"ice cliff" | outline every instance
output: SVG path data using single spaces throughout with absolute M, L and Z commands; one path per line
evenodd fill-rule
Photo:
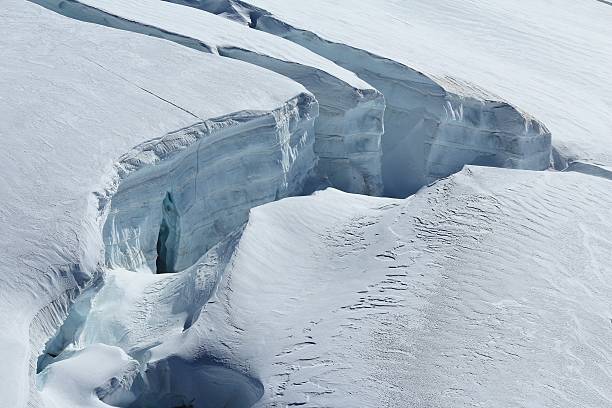
M 482 88 L 480 79 L 472 74 L 469 81 L 455 75 L 462 70 L 433 70 L 430 66 L 439 68 L 440 64 L 432 64 L 421 68 L 418 56 L 413 58 L 411 47 L 396 38 L 413 39 L 411 33 L 395 18 L 389 18 L 388 11 L 406 14 L 411 17 L 409 4 L 380 7 L 379 1 L 355 6 L 349 2 L 302 4 L 296 5 L 274 0 L 236 1 L 199 0 L 194 2 L 186 1 L 182 3 L 214 12 L 293 41 L 323 56 L 352 71 L 383 93 L 386 101 L 382 172 L 386 196 L 404 197 L 413 193 L 425 184 L 458 171 L 465 163 L 501 167 L 540 170 L 549 168 L 551 160 L 551 134 L 544 125 L 505 99 Z M 349 13 L 348 21 L 337 17 Z
M 72 18 L 163 38 L 203 51 L 250 62 L 284 75 L 303 85 L 316 96 L 320 109 L 320 114 L 315 124 L 315 152 L 318 158 L 317 179 L 312 181 L 313 186 L 330 185 L 345 191 L 375 195 L 382 195 L 381 163 L 381 136 L 383 129 L 384 98 L 379 92 L 352 73 L 324 58 L 292 43 L 262 32 L 256 32 L 204 11 L 195 10 L 157 0 L 83 0 L 68 2 L 57 0 L 36 0 L 35 2 Z

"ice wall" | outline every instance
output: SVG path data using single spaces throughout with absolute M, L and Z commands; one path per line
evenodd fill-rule
M 344 191 L 379 196 L 383 191 L 381 172 L 381 140 L 385 103 L 382 94 L 354 75 L 306 49 L 265 33 L 254 31 L 206 12 L 155 0 L 104 1 L 86 0 L 67 2 L 56 0 L 34 0 L 35 2 L 72 18 L 167 39 L 192 48 L 250 62 L 286 76 L 303 85 L 314 94 L 320 104 L 320 115 L 315 124 L 315 152 L 319 161 L 310 189 L 330 185 Z M 220 8 L 211 5 L 212 9 L 219 12 Z
M 447 176 L 459 170 L 466 164 L 537 170 L 549 168 L 551 159 L 551 134 L 544 125 L 514 106 L 468 82 L 446 76 L 436 76 L 421 72 L 406 65 L 405 61 L 411 59 L 409 54 L 400 62 L 339 42 L 329 41 L 312 32 L 298 28 L 265 10 L 242 1 L 197 0 L 183 3 L 218 14 L 238 22 L 282 37 L 299 44 L 353 72 L 384 94 L 386 102 L 384 121 L 385 131 L 382 141 L 382 170 L 385 195 L 396 197 L 405 197 L 431 181 Z
M 404 65 L 343 44 L 328 42 L 309 32 L 294 28 L 269 15 L 262 15 L 257 21 L 257 29 L 272 33 L 300 44 L 352 71 L 383 93 L 386 101 L 385 132 L 382 141 L 383 160 L 382 169 L 385 194 L 394 197 L 403 197 L 413 193 L 428 182 L 451 174 L 461 169 L 462 165 L 469 164 L 537 170 L 544 170 L 550 166 L 551 135 L 544 125 L 504 101 L 486 93 L 475 86 L 452 78 L 433 78 Z
M 102 232 L 105 247 L 106 273 L 82 291 L 78 291 L 52 307 L 36 320 L 47 329 L 34 331 L 35 350 L 46 340 L 44 351 L 38 358 L 36 386 L 43 392 L 32 397 L 31 406 L 53 406 L 49 398 L 59 392 L 66 394 L 65 404 L 90 383 L 77 384 L 75 390 L 68 392 L 53 379 L 63 375 L 81 377 L 78 359 L 83 355 L 100 355 L 98 343 L 120 349 L 140 370 L 136 376 L 133 370 L 123 374 L 123 360 L 117 361 L 117 372 L 107 385 L 99 383 L 98 397 L 110 404 L 147 406 L 156 398 L 169 406 L 183 396 L 200 396 L 208 392 L 210 406 L 240 406 L 242 400 L 254 402 L 261 394 L 258 383 L 238 371 L 220 364 L 191 363 L 183 360 L 150 362 L 150 350 L 169 336 L 189 328 L 211 296 L 229 259 L 239 228 L 247 219 L 251 207 L 301 192 L 310 178 L 316 161 L 313 149 L 314 126 L 318 105 L 310 94 L 301 94 L 273 112 L 244 112 L 206 121 L 140 145 L 122 157 L 115 166 L 117 174 L 105 190 L 98 193 L 100 212 L 106 220 Z M 196 393 L 196 388 L 180 381 L 195 377 L 209 381 Z M 212 378 L 223 375 L 227 382 L 220 388 Z M 60 327 L 55 335 L 46 338 L 56 327 Z M 61 374 L 66 366 L 71 367 L 68 374 Z M 231 400 L 239 405 L 226 405 Z
M 237 115 L 210 121 L 179 131 L 153 143 L 139 147 L 121 159 L 120 165 L 128 173 L 122 180 L 108 207 L 108 217 L 103 230 L 107 266 L 154 272 L 177 272 L 190 266 L 211 247 L 247 220 L 249 208 L 301 192 L 316 162 L 313 151 L 314 133 L 314 121 L 317 115 L 317 104 L 314 98 L 305 95 L 291 101 L 283 108 L 268 114 Z M 176 150 L 178 145 L 182 149 L 175 154 L 169 156 L 167 151 Z M 156 161 L 152 165 L 140 167 L 151 160 Z M 182 146 L 186 139 L 192 142 L 187 146 Z

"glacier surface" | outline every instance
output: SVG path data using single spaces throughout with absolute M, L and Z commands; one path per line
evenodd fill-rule
M 38 355 L 66 316 L 70 304 L 81 292 L 96 284 L 104 266 L 104 252 L 112 265 L 114 259 L 131 259 L 133 267 L 155 268 L 150 231 L 141 229 L 161 216 L 164 193 L 171 192 L 180 206 L 209 189 L 211 198 L 183 218 L 181 253 L 176 268 L 195 257 L 188 251 L 199 251 L 215 242 L 203 236 L 216 226 L 222 234 L 224 222 L 239 225 L 246 221 L 249 207 L 296 192 L 315 166 L 313 121 L 319 111 L 314 97 L 299 84 L 285 77 L 249 64 L 208 55 L 162 40 L 132 34 L 67 19 L 26 1 L 2 0 L 0 46 L 4 54 L 0 65 L 1 113 L 0 133 L 7 145 L 1 150 L 2 230 L 1 245 L 4 253 L 0 277 L 0 309 L 4 317 L 0 334 L 4 363 L 0 375 L 0 407 L 40 406 L 33 380 Z M 125 220 L 115 211 L 126 205 L 151 212 L 138 219 Z M 150 193 L 141 200 L 120 197 L 139 176 L 141 190 Z M 232 142 L 251 150 L 249 155 L 232 157 L 218 152 Z M 233 175 L 243 185 L 244 177 L 252 179 L 248 191 L 225 182 Z M 202 164 L 193 159 L 202 148 L 202 160 L 215 152 L 219 159 Z M 219 185 L 212 176 L 221 172 L 228 177 Z M 233 212 L 218 212 L 229 201 L 234 205 Z M 108 216 L 113 226 L 102 229 Z M 207 172 L 198 173 L 198 164 Z M 177 183 L 169 183 L 174 174 Z M 184 242 L 189 237 L 194 246 Z
M 605 2 L 533 1 L 504 2 L 395 0 L 290 2 L 275 0 L 32 0 L 1 0 L 0 121 L 2 179 L 0 293 L 1 407 L 34 408 L 208 408 L 358 406 L 462 407 L 467 406 L 612 407 L 610 360 L 612 209 L 608 61 L 610 8 Z M 294 197 L 329 185 L 358 195 L 329 188 L 309 196 Z
M 612 181 L 575 172 L 535 172 L 470 166 L 404 200 L 353 195 L 330 189 L 308 197 L 289 198 L 253 209 L 244 230 L 219 244 L 188 271 L 170 275 L 131 274 L 115 269 L 111 283 L 105 286 L 77 342 L 84 348 L 77 353 L 99 353 L 97 343 L 110 343 L 109 335 L 121 335 L 117 345 L 140 363 L 145 349 L 145 368 L 135 375 L 125 355 L 115 351 L 115 386 L 104 386 L 103 402 L 128 401 L 136 408 L 156 400 L 163 408 L 191 404 L 196 407 L 285 406 L 470 406 L 484 403 L 498 407 L 531 406 L 610 406 L 612 377 L 604 364 L 612 352 L 607 340 L 610 322 L 609 294 L 612 284 L 609 276 Z M 201 305 L 202 309 L 186 331 L 181 304 Z M 54 362 L 45 372 L 47 376 L 65 367 Z M 53 396 L 56 385 L 47 381 L 45 385 Z M 121 298 L 122 307 L 109 308 Z M 129 288 L 129 293 L 120 295 L 121 288 Z

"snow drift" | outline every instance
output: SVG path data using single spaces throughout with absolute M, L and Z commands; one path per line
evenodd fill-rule
M 612 195 L 612 183 L 606 179 L 575 173 L 536 172 L 470 167 L 421 191 L 407 200 L 376 199 L 327 190 L 310 197 L 290 198 L 252 210 L 250 219 L 217 291 L 192 330 L 176 336 L 175 340 L 159 347 L 159 357 L 181 345 L 180 355 L 197 355 L 235 363 L 264 384 L 265 393 L 256 406 L 423 406 L 454 407 L 485 403 L 495 407 L 536 406 L 608 406 L 612 398 L 612 375 L 600 362 L 612 353 L 608 340 L 611 280 L 609 272 Z
M 409 199 L 400 200 L 351 195 L 330 189 L 308 197 L 290 198 L 252 209 L 247 226 L 216 246 L 192 268 L 176 274 L 153 275 L 112 272 L 113 278 L 127 283 L 105 285 L 79 339 L 89 353 L 109 354 L 94 343 L 107 343 L 109 333 L 121 334 L 119 346 L 138 362 L 146 361 L 145 371 L 135 375 L 121 353 L 114 356 L 116 378 L 98 392 L 104 402 L 124 401 L 116 405 L 141 407 L 154 400 L 164 407 L 190 404 L 195 407 L 248 406 L 403 406 L 407 404 L 453 407 L 484 401 L 503 408 L 532 403 L 543 406 L 606 406 L 612 377 L 598 362 L 612 351 L 605 340 L 609 322 L 609 294 L 612 284 L 605 270 L 612 259 L 608 249 L 612 202 L 611 181 L 575 172 L 533 172 L 468 166 L 459 173 L 419 191 Z M 46 369 L 47 376 L 65 366 L 54 363 Z M 128 295 L 118 296 L 118 288 L 130 288 Z M 109 301 L 121 301 L 121 307 L 108 308 Z M 194 313 L 184 306 L 188 304 L 202 306 Z

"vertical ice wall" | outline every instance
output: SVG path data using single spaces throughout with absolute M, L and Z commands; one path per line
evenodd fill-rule
M 122 181 L 109 206 L 108 217 L 103 230 L 107 266 L 161 273 L 180 271 L 191 265 L 211 247 L 247 220 L 249 208 L 301 192 L 312 173 L 316 160 L 313 152 L 314 132 L 314 121 L 317 115 L 317 104 L 312 97 L 303 95 L 272 114 L 236 116 L 207 122 L 168 136 L 159 143 L 137 149 L 122 158 L 122 165 L 133 166 L 153 156 L 163 155 L 165 150 L 187 137 L 194 140 L 193 144 L 178 153 L 155 164 L 131 171 Z
M 352 71 L 382 92 L 386 99 L 385 131 L 382 141 L 383 160 L 382 169 L 385 194 L 394 197 L 404 197 L 415 192 L 430 181 L 450 175 L 468 164 L 539 170 L 550 167 L 551 135 L 544 125 L 505 102 L 479 89 L 474 85 L 450 78 L 433 78 L 404 65 L 343 44 L 328 42 L 309 32 L 296 29 L 269 15 L 262 15 L 257 21 L 257 28 L 283 37 L 310 49 Z
M 490 94 L 472 84 L 449 77 L 438 77 L 420 72 L 404 64 L 343 43 L 329 41 L 312 32 L 294 26 L 265 10 L 242 1 L 200 0 L 196 1 L 170 0 L 213 12 L 241 23 L 295 42 L 353 72 L 384 94 L 386 102 L 384 121 L 385 131 L 382 141 L 382 169 L 385 194 L 394 197 L 404 197 L 413 193 L 425 184 L 458 171 L 466 164 L 476 164 L 490 166 L 542 170 L 550 167 L 551 135 L 544 125 L 498 97 Z M 266 1 L 253 1 L 252 3 L 266 5 Z

